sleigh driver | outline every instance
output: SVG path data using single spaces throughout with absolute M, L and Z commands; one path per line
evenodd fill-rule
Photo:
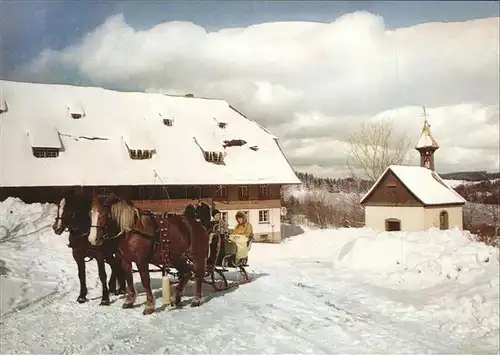
M 211 225 L 211 218 L 210 207 L 202 201 L 201 201 L 199 197 L 192 198 L 192 203 L 188 205 L 185 209 L 184 214 L 193 218 L 200 222 L 204 226 L 207 231 L 210 231 Z

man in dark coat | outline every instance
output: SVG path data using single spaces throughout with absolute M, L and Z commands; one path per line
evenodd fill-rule
M 196 197 L 197 198 L 193 198 L 193 202 L 187 206 L 184 212 L 184 215 L 190 216 L 193 218 L 198 220 L 207 230 L 211 230 L 211 211 L 209 206 Z

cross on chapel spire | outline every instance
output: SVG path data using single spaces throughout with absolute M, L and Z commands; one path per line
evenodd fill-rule
M 425 107 L 423 107 L 423 111 L 422 115 L 424 118 L 424 124 L 422 129 L 420 138 L 417 143 L 415 147 L 416 150 L 420 152 L 421 160 L 420 166 L 428 168 L 434 171 L 434 152 L 440 147 L 432 135 L 429 124 L 427 118 L 429 115 Z

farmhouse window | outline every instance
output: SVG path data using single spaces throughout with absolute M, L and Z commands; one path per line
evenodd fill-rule
M 441 211 L 440 214 L 440 229 L 443 230 L 449 229 L 449 216 L 447 211 Z
M 269 186 L 267 185 L 260 185 L 259 188 L 259 196 L 262 197 L 268 197 L 269 195 Z
M 100 188 L 94 189 L 94 191 L 92 191 L 98 195 L 107 195 L 109 191 L 108 188 L 104 187 Z
M 196 198 L 196 197 L 199 198 L 203 197 L 202 194 L 202 188 L 199 186 L 193 186 L 192 189 L 192 196 Z
M 33 147 L 32 150 L 34 156 L 38 158 L 55 158 L 59 156 L 59 149 L 57 148 L 47 148 Z
M 169 126 L 173 126 L 173 119 L 166 119 L 168 118 L 164 119 L 163 120 L 164 125 Z
M 389 183 L 385 186 L 388 188 L 396 188 L 396 184 L 394 183 Z
M 259 210 L 259 223 L 269 223 L 269 210 Z
M 385 220 L 385 230 L 388 231 L 400 231 L 401 229 L 401 221 L 397 219 L 390 218 Z
M 224 129 L 227 127 L 227 123 L 223 122 L 219 122 L 218 125 L 219 128 Z
M 238 198 L 241 200 L 250 198 L 249 197 L 249 190 L 248 186 L 239 186 L 238 189 Z
M 216 196 L 218 197 L 225 198 L 229 195 L 228 194 L 227 186 L 219 186 L 216 191 Z

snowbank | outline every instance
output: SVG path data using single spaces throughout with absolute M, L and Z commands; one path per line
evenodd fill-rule
M 0 265 L 2 265 L 0 278 L 1 286 L 1 295 L 0 312 L 2 316 L 27 306 L 47 296 L 58 292 L 67 279 L 63 269 L 61 270 L 58 259 L 65 256 L 58 252 L 63 249 L 68 255 L 67 239 L 65 235 L 57 236 L 52 232 L 51 228 L 56 212 L 56 206 L 51 204 L 27 204 L 16 198 L 9 198 L 0 203 Z M 70 254 L 65 257 L 71 258 Z
M 75 302 L 79 287 L 76 267 L 67 244 L 67 234 L 56 236 L 50 228 L 56 211 L 55 206 L 38 204 L 26 205 L 19 200 L 10 198 L 0 204 L 0 270 L 6 272 L 1 278 L 2 351 L 9 353 L 164 353 L 171 352 L 208 353 L 234 353 L 242 350 L 246 353 L 467 353 L 476 354 L 497 353 L 499 333 L 499 250 L 471 240 L 469 233 L 456 230 L 442 231 L 434 229 L 417 233 L 394 232 L 381 234 L 367 228 L 355 229 L 308 230 L 289 238 L 282 244 L 253 243 L 249 256 L 250 272 L 257 279 L 230 292 L 208 295 L 207 303 L 196 309 L 187 308 L 181 311 L 161 312 L 149 317 L 142 316 L 141 309 L 121 310 L 121 300 L 106 308 L 98 307 L 100 290 L 95 263 L 88 263 L 88 281 L 90 302 L 82 305 Z M 170 323 L 175 324 L 169 338 L 157 330 Z M 75 318 L 88 324 L 84 332 L 75 333 Z M 219 334 L 231 335 L 221 351 Z M 144 293 L 139 291 L 138 305 L 146 299 Z M 116 326 L 116 319 L 124 319 L 120 326 Z M 203 331 L 215 327 L 216 332 Z M 154 294 L 160 290 L 158 282 Z
M 332 274 L 348 279 L 360 279 L 374 291 L 407 307 L 409 319 L 425 318 L 438 321 L 440 328 L 477 337 L 491 336 L 497 347 L 500 324 L 499 317 L 499 249 L 472 240 L 471 235 L 468 231 L 431 229 L 423 232 L 393 232 L 379 233 L 368 228 L 354 229 L 323 230 L 308 233 L 306 237 L 298 236 L 288 242 L 287 251 L 283 256 L 300 253 L 303 258 L 312 258 L 319 262 L 330 262 Z
M 383 233 L 357 237 L 347 243 L 340 249 L 335 262 L 336 268 L 345 268 L 367 272 L 380 273 L 386 276 L 388 283 L 402 285 L 406 288 L 419 288 L 431 286 L 449 279 L 455 279 L 461 282 L 467 282 L 488 271 L 498 271 L 499 261 L 499 253 L 498 249 L 471 240 L 471 234 L 467 231 L 453 230 L 441 231 L 437 229 L 431 229 L 424 232 L 412 233 L 402 232 Z

